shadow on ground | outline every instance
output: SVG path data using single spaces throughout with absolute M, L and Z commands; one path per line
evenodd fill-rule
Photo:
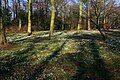
M 15 65 L 16 65 L 25 61 L 27 61 L 26 57 L 27 59 L 27 57 L 32 55 L 35 53 L 28 54 L 28 51 L 32 50 L 34 47 L 35 46 L 32 45 L 28 46 L 25 50 L 16 52 L 14 54 L 10 53 L 12 54 L 1 58 L 0 59 L 1 63 L 0 64 L 0 76 L 1 80 L 3 76 L 4 79 L 6 75 L 6 77 L 13 76 L 14 75 L 14 71 L 13 73 L 14 69 Z
M 107 70 L 105 66 L 106 66 L 106 65 L 100 55 L 99 50 L 99 46 L 97 45 L 95 40 L 93 39 L 88 40 L 90 41 L 89 44 L 89 48 L 90 52 L 84 53 L 86 52 L 83 45 L 81 47 L 80 45 L 80 50 L 82 50 L 81 52 L 77 53 L 77 56 L 79 56 L 79 60 L 78 58 L 79 61 L 76 62 L 78 62 L 77 64 L 78 68 L 77 66 L 77 70 L 76 74 L 72 77 L 72 80 L 111 80 L 111 78 L 112 74 Z M 87 59 L 91 56 L 93 58 L 89 59 Z M 89 55 L 89 56 L 87 55 L 88 53 Z
M 80 43 L 79 48 L 79 52 L 73 53 L 68 53 L 61 56 L 58 60 L 58 62 L 64 60 L 65 57 L 67 57 L 69 63 L 71 64 L 71 62 L 76 65 L 72 68 L 76 67 L 76 71 L 75 74 L 70 77 L 71 80 L 110 80 L 114 77 L 112 73 L 108 70 L 105 63 L 100 54 L 100 47 L 97 42 L 97 41 L 101 41 L 106 44 L 108 45 L 110 43 L 102 40 L 102 39 L 100 34 L 86 34 L 78 35 L 80 34 L 76 34 L 69 37 L 68 40 L 71 39 L 75 40 L 76 42 Z M 49 64 L 50 60 L 51 60 L 57 57 L 57 56 L 62 49 L 66 43 L 66 41 L 57 49 L 43 61 L 37 65 L 34 66 L 36 66 L 32 73 L 24 72 L 29 74 L 25 77 L 23 78 L 26 80 L 36 80 L 40 78 L 43 73 L 43 72 L 45 69 Z M 27 53 L 26 56 L 20 57 L 13 57 L 12 59 L 8 59 L 11 60 L 3 65 L 2 66 L 4 67 L 1 67 L 0 72 L 1 75 L 0 76 L 1 78 L 2 76 L 5 77 L 6 75 L 13 76 L 12 70 L 15 64 L 20 63 L 26 61 L 27 56 L 28 58 Z M 50 38 L 43 38 L 39 37 L 32 40 L 30 40 L 34 43 L 38 43 L 41 42 L 45 40 L 50 40 Z M 120 32 L 114 32 L 112 31 L 107 34 L 108 35 L 113 38 L 119 37 Z M 116 42 L 110 42 L 112 44 L 116 44 Z M 31 49 L 27 50 L 26 49 L 26 53 L 31 50 Z M 4 69 L 2 69 L 6 67 L 8 68 L 8 70 Z M 108 47 L 109 49 L 113 49 L 112 47 Z M 24 52 L 20 54 L 24 54 L 25 52 Z M 116 46 L 118 49 L 119 50 L 118 46 Z M 29 55 L 29 56 L 34 54 L 35 53 Z M 27 68 L 26 66 L 23 68 Z M 18 54 L 17 56 L 19 56 Z M 66 65 L 65 63 L 64 65 Z
M 109 37 L 108 41 L 106 41 L 103 41 L 100 34 L 96 34 L 92 35 L 87 34 L 79 35 L 75 35 L 68 38 L 73 39 L 79 42 L 82 42 L 83 39 L 85 41 L 86 40 L 88 41 L 87 45 L 90 45 L 86 47 L 91 51 L 90 52 L 90 53 L 88 52 L 86 52 L 85 48 L 85 46 L 86 48 L 85 44 L 80 46 L 80 52 L 76 54 L 79 56 L 79 61 L 77 61 L 78 67 L 76 75 L 75 74 L 72 78 L 72 80 L 110 80 L 114 77 L 112 73 L 108 70 L 104 61 L 100 55 L 99 49 L 99 45 L 98 45 L 97 41 L 102 41 L 108 48 L 110 50 L 112 49 L 114 52 L 119 51 L 120 47 L 119 49 L 119 46 L 113 44 L 118 44 L 120 43 L 118 42 L 112 41 L 109 43 L 112 45 L 114 45 L 115 48 L 111 48 L 113 47 L 108 45 L 110 44 L 108 43 L 109 39 L 110 41 L 112 37 L 113 38 L 116 40 L 116 36 L 117 38 L 119 37 L 120 39 L 120 32 L 109 31 L 109 34 L 107 31 L 107 34 L 110 38 Z M 88 62 L 87 57 L 89 58 L 89 56 L 87 56 L 87 55 L 88 53 L 92 56 L 94 60 L 92 61 L 91 61 L 92 59 L 89 61 Z M 95 63 L 90 64 L 90 62 L 94 62 Z M 85 55 L 86 57 L 86 58 L 85 60 Z
M 33 73 L 26 79 L 31 80 L 35 80 L 40 77 L 40 76 L 43 72 L 44 70 L 47 66 L 50 60 L 56 57 L 57 57 L 57 56 L 62 49 L 63 47 L 66 43 L 66 40 L 60 47 L 53 52 L 51 52 L 53 53 L 49 56 L 42 62 L 38 65 L 37 64 L 37 68 L 33 71 L 35 72 Z

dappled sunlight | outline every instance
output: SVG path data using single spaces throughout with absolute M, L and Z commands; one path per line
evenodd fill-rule
M 46 38 L 46 31 L 45 34 L 44 34 L 40 32 L 41 35 L 37 35 L 40 34 L 36 32 L 31 38 L 26 38 L 23 40 L 18 41 L 14 42 L 14 44 L 18 44 L 22 43 L 21 45 L 15 46 L 15 48 L 8 50 L 2 50 L 0 55 L 1 65 L 0 63 L 1 69 L 0 70 L 3 76 L 1 76 L 2 80 L 6 75 L 6 79 L 38 79 L 42 80 L 45 79 L 49 79 L 56 80 L 54 79 L 60 80 L 58 79 L 66 80 L 73 79 L 71 80 L 79 79 L 83 80 L 84 79 L 114 79 L 119 77 L 118 74 L 119 68 L 120 62 L 119 64 L 120 58 L 119 53 L 116 53 L 120 51 L 119 50 L 118 46 L 114 46 L 117 47 L 115 53 L 114 51 L 115 49 L 111 49 L 111 46 L 116 44 L 116 42 L 119 42 L 118 38 L 113 40 L 110 38 L 105 41 L 102 40 L 98 33 L 91 32 L 87 33 L 83 31 L 79 33 L 75 32 L 76 31 L 70 32 L 66 32 L 62 31 L 64 32 L 58 32 L 53 36 L 50 38 Z M 111 42 L 111 44 L 110 43 L 109 41 L 117 41 L 115 42 Z M 17 40 L 17 38 L 14 39 Z M 108 45 L 112 45 L 110 46 L 108 46 Z
M 47 79 L 49 77 L 52 79 L 69 79 L 71 76 L 75 74 L 75 70 L 76 68 L 74 63 L 72 62 L 71 61 L 68 57 L 69 56 L 63 57 L 64 56 L 57 58 L 51 61 L 50 62 L 46 68 L 45 68 L 43 73 L 41 77 L 42 78 Z
M 119 80 L 120 78 L 120 5 L 118 0 L 0 0 L 0 80 Z

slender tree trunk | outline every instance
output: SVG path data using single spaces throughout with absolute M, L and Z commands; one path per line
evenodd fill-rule
M 37 11 L 38 9 L 37 14 L 37 27 L 41 26 L 40 25 L 40 19 L 39 14 L 40 8 L 38 4 L 37 7 Z M 39 3 L 39 2 L 38 1 L 38 3 Z
M 0 1 L 0 45 L 6 45 L 7 43 L 6 35 L 5 32 L 5 28 L 3 27 L 2 20 L 2 8 L 1 4 L 2 6 L 1 0 Z
M 14 14 L 14 18 L 17 19 L 18 17 L 18 12 L 17 8 L 18 10 L 17 0 L 13 0 L 13 4 Z
M 2 24 L 2 18 L 0 18 L 0 44 L 2 45 L 6 45 L 7 43 L 6 34 L 5 33 L 5 29 Z
M 18 3 L 19 7 L 18 5 L 19 9 L 19 30 L 21 30 L 22 23 L 21 18 L 21 14 L 20 10 L 21 8 L 20 4 L 20 0 L 18 0 Z
M 16 19 L 18 19 L 18 7 L 17 0 L 15 0 L 15 7 Z
M 64 22 L 65 20 L 64 15 L 65 17 L 64 13 L 65 3 L 64 5 L 64 0 L 63 0 L 62 5 L 62 30 L 64 30 Z
M 20 4 L 20 0 L 18 0 L 18 3 L 19 7 L 18 5 L 19 11 L 18 9 L 19 13 L 18 11 L 19 15 L 19 30 L 21 30 L 22 23 L 21 19 L 21 15 L 20 11 L 21 7 Z
M 87 0 L 87 18 L 88 16 L 87 21 L 88 30 L 91 30 L 90 21 L 90 2 L 91 1 Z
M 102 29 L 98 27 L 98 31 L 99 31 L 101 35 L 103 40 L 105 40 L 106 39 L 105 34 L 100 30 Z
M 77 30 L 80 30 L 82 27 L 82 2 L 83 4 L 82 0 L 80 0 L 79 3 L 79 18 Z
M 47 16 L 45 16 L 47 20 L 48 15 L 47 17 L 48 13 L 48 10 L 47 12 L 48 8 L 48 0 L 45 0 L 46 7 L 45 10 L 45 14 Z
M 28 35 L 29 37 L 32 33 L 31 26 L 31 3 L 32 5 L 31 0 L 29 0 L 28 3 Z
M 51 0 L 51 7 L 52 5 L 51 9 L 52 8 L 51 14 L 51 18 L 50 31 L 49 36 L 52 36 L 54 31 L 54 27 L 55 15 L 55 11 L 54 0 Z
M 22 27 L 22 22 L 20 18 L 19 20 L 19 31 L 20 31 Z
M 104 9 L 104 15 L 103 13 L 104 16 L 103 17 L 104 21 L 103 19 L 103 24 L 105 24 L 105 0 L 103 0 L 103 3 L 104 7 L 103 5 Z
M 97 19 L 97 25 L 96 25 L 98 30 L 100 33 L 103 39 L 104 41 L 105 39 L 105 34 L 102 32 L 100 24 L 100 20 L 98 16 Z

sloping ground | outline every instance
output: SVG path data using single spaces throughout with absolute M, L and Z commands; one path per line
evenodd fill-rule
M 119 80 L 120 78 L 120 32 L 118 31 L 111 31 L 107 32 L 107 36 L 108 36 L 106 41 L 103 41 L 101 35 L 96 31 L 82 31 L 79 33 L 75 32 L 77 31 L 72 31 L 66 32 L 62 31 L 64 32 L 55 32 L 54 36 L 50 38 L 48 36 L 48 32 L 37 32 L 32 35 L 32 37 L 27 37 L 26 34 L 19 34 L 18 33 L 19 37 L 14 34 L 8 34 L 8 38 L 10 42 L 13 42 L 13 44 L 17 44 L 18 46 L 10 50 L 1 50 L 0 53 L 0 79 L 3 80 L 54 80 Z M 12 37 L 12 39 L 9 38 Z

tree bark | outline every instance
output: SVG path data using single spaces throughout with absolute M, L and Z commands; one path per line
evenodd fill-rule
M 87 0 L 87 18 L 88 16 L 87 20 L 87 24 L 88 30 L 91 30 L 90 21 L 89 17 L 90 19 L 90 2 L 91 1 Z
M 28 35 L 29 37 L 32 33 L 31 26 L 31 3 L 32 5 L 31 0 L 29 0 L 28 3 Z
M 51 11 L 52 9 L 51 14 L 51 18 L 50 31 L 49 36 L 52 36 L 54 31 L 54 27 L 55 15 L 55 11 L 54 0 L 51 0 L 51 9 L 52 7 Z
M 5 32 L 5 28 L 3 27 L 2 20 L 2 6 L 1 8 L 2 5 L 1 0 L 0 1 L 0 45 L 6 45 L 7 43 L 6 35 Z
M 80 0 L 79 5 L 79 18 L 77 30 L 80 30 L 82 27 L 82 2 L 83 4 L 82 0 Z
M 64 30 L 64 25 L 65 21 L 64 23 L 65 20 L 64 15 L 65 17 L 64 13 L 65 3 L 64 5 L 64 0 L 63 0 L 62 5 L 62 30 Z
M 19 31 L 20 31 L 22 27 L 22 22 L 20 18 L 19 20 Z
M 18 0 L 18 3 L 19 7 L 18 5 L 19 9 L 19 30 L 21 30 L 22 23 L 21 18 L 21 11 L 20 13 L 21 8 L 20 4 L 20 0 Z

